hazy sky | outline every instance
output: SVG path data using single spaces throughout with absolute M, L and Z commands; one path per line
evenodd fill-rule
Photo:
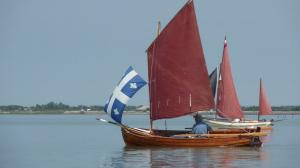
M 61 102 L 72 105 L 84 104 L 91 105 L 103 105 L 127 68 L 132 65 L 141 76 L 147 79 L 146 49 L 156 35 L 157 20 L 161 20 L 163 28 L 187 0 L 26 0 L 0 0 L 0 75 L 1 79 L 0 90 L 0 105 L 16 104 L 25 105 L 45 104 L 51 101 Z M 209 72 L 218 64 L 221 58 L 224 36 L 227 35 L 232 69 L 239 98 L 242 105 L 258 105 L 258 98 L 259 78 L 262 77 L 271 105 L 300 105 L 300 0 L 253 0 L 249 1 L 233 0 L 195 0 L 196 12 L 207 64 Z M 148 104 L 148 88 L 144 87 L 129 103 L 133 105 Z

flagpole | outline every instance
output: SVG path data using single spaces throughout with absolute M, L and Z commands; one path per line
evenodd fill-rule
M 158 37 L 160 33 L 161 23 L 162 22 L 158 21 L 157 30 L 157 37 Z M 153 121 L 151 117 L 150 118 L 150 133 L 152 133 L 153 125 Z M 150 113 L 151 115 L 151 111 L 152 107 L 151 109 L 151 103 L 153 102 L 150 102 Z

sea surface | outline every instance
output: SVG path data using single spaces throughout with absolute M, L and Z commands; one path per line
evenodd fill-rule
M 120 128 L 116 126 L 98 121 L 94 118 L 98 117 L 108 119 L 106 115 L 97 116 L 95 115 L 0 115 L 0 168 L 80 168 L 125 167 L 132 168 L 136 167 L 140 168 L 145 167 L 184 167 L 219 168 L 262 167 L 266 168 L 270 167 L 275 168 L 300 168 L 300 116 L 272 116 L 275 120 L 282 119 L 282 121 L 276 122 L 272 132 L 269 136 L 264 139 L 263 147 L 259 148 L 239 147 L 192 148 L 178 148 L 174 147 L 170 148 L 152 147 L 126 147 L 121 136 Z M 191 116 L 166 121 L 163 120 L 154 122 L 155 128 L 168 129 L 180 129 L 193 126 L 193 121 Z M 148 128 L 149 120 L 147 115 L 123 115 L 123 122 L 130 126 Z M 247 116 L 247 118 L 252 118 L 256 116 Z

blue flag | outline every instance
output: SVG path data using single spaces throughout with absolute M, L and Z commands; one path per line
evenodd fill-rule
M 139 89 L 143 87 L 147 82 L 140 77 L 134 69 L 130 66 L 127 70 L 115 89 L 114 90 L 112 95 L 111 95 L 107 104 L 105 104 L 104 111 L 111 116 L 111 118 L 115 120 L 116 122 L 121 123 L 122 117 L 122 115 L 127 103 Z

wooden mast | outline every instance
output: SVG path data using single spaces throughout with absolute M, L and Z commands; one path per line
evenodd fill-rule
M 262 80 L 260 77 L 260 82 L 259 95 L 259 106 L 260 104 L 261 94 L 260 96 L 261 92 L 262 87 L 261 89 Z M 260 109 L 258 109 L 258 111 L 257 116 L 258 116 L 257 120 L 259 121 L 260 117 Z
M 162 22 L 158 21 L 157 30 L 157 38 L 159 36 L 161 27 L 161 23 Z M 153 125 L 153 121 L 150 117 L 150 131 L 152 134 Z M 151 105 L 150 106 L 150 114 L 151 112 Z M 151 102 L 149 103 L 151 104 Z
M 162 22 L 158 21 L 157 30 L 157 37 L 160 33 L 161 23 Z
M 222 56 L 220 62 L 220 63 L 217 67 L 217 76 L 216 89 L 214 97 L 215 95 L 215 118 L 216 120 L 218 115 L 217 114 L 218 107 L 217 109 L 218 99 L 219 99 L 218 96 L 218 91 L 220 76 L 220 69 L 222 60 Z M 225 36 L 225 41 L 226 39 L 226 34 Z
M 217 67 L 217 80 L 216 85 L 215 96 L 214 94 L 215 98 L 215 108 L 214 106 L 215 112 L 215 119 L 217 119 L 217 112 L 218 108 L 217 110 L 218 96 L 218 92 L 219 82 L 220 76 L 219 78 L 220 72 L 219 74 L 220 66 L 219 64 Z M 226 39 L 226 36 L 225 37 Z

